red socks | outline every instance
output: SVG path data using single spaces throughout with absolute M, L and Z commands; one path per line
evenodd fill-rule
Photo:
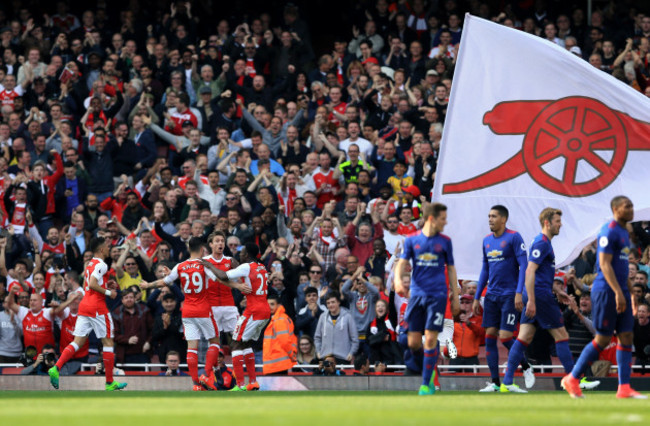
M 188 349 L 187 352 L 187 362 L 190 374 L 194 384 L 199 384 L 198 371 L 198 354 L 196 350 Z
M 240 387 L 245 385 L 244 374 L 244 356 L 241 351 L 232 351 L 232 359 L 234 372 L 237 384 Z
M 210 344 L 209 348 L 206 355 L 206 363 L 205 367 L 206 375 L 209 376 L 213 371 L 213 367 L 217 364 L 218 360 L 219 350 L 219 344 Z
M 244 359 L 246 366 L 246 370 L 249 377 L 249 383 L 251 383 L 256 382 L 255 359 L 254 353 L 252 351 L 244 354 Z
M 71 359 L 72 359 L 74 355 L 77 351 L 79 347 L 75 344 L 77 343 L 72 342 L 64 349 L 61 355 L 61 356 L 57 362 L 56 365 L 59 370 Z
M 113 383 L 113 371 L 115 360 L 115 356 L 113 352 L 113 347 L 109 348 L 104 348 L 103 353 L 103 359 L 104 367 L 105 371 L 106 383 Z

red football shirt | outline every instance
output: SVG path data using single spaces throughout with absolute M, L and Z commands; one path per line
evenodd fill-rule
M 208 282 L 208 297 L 211 307 L 224 306 L 235 306 L 231 288 L 219 282 L 219 281 L 210 279 Z M 226 272 L 232 269 L 232 258 L 227 256 L 222 256 L 220 260 L 216 260 L 212 255 L 204 257 L 204 259 L 213 264 L 217 268 Z
M 268 274 L 263 264 L 255 262 L 252 262 L 247 264 L 243 264 L 236 268 L 226 272 L 229 279 L 234 280 L 240 278 L 244 278 L 244 282 L 250 286 L 252 290 L 251 293 L 246 295 L 246 307 L 244 315 L 249 316 L 254 320 L 262 320 L 270 318 L 270 309 L 267 300 L 267 294 Z
M 79 306 L 78 315 L 94 317 L 98 315 L 105 315 L 109 313 L 108 309 L 106 305 L 105 294 L 90 289 L 89 284 L 91 277 L 95 277 L 99 286 L 106 290 L 106 275 L 108 268 L 105 262 L 101 259 L 97 258 L 92 258 L 84 272 L 84 288 L 85 294 Z
M 191 259 L 176 265 L 168 276 L 164 278 L 164 282 L 169 285 L 180 278 L 181 282 L 181 289 L 185 295 L 185 299 L 182 309 L 182 318 L 209 318 L 211 311 L 208 296 L 208 288 L 209 280 L 215 280 L 216 276 L 212 272 L 205 268 L 199 259 Z

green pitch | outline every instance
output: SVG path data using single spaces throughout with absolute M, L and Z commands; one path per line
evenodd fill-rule
M 394 425 L 401 424 L 475 426 L 491 424 L 507 425 L 612 424 L 647 424 L 650 420 L 650 403 L 639 400 L 617 400 L 612 392 L 590 392 L 585 400 L 572 400 L 566 394 L 558 392 L 535 392 L 525 395 L 482 394 L 463 392 L 441 392 L 433 396 L 421 397 L 412 392 L 260 392 L 255 393 L 197 392 L 123 392 L 117 393 L 93 392 L 5 392 L 0 392 L 1 425 L 38 425 L 93 426 L 110 424 L 115 426 L 212 425 L 265 426 L 270 425 L 335 426 Z

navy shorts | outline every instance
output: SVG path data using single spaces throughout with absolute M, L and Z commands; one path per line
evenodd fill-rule
M 536 295 L 536 315 L 532 318 L 526 317 L 526 306 L 528 299 L 526 295 L 524 295 L 523 300 L 524 307 L 520 319 L 521 324 L 531 324 L 539 328 L 547 330 L 564 327 L 564 318 L 556 300 L 552 295 L 543 295 L 545 296 Z
M 502 295 L 498 296 L 486 295 L 483 302 L 483 314 L 482 327 L 485 328 L 495 327 L 501 330 L 513 332 L 516 328 L 517 324 L 519 321 L 520 313 L 516 310 L 514 302 L 514 294 L 512 295 Z
M 422 333 L 426 330 L 441 332 L 443 328 L 443 324 L 447 301 L 447 294 L 442 294 L 438 296 L 412 296 L 409 301 L 405 315 L 405 319 L 408 323 L 409 332 L 418 332 Z
M 615 293 L 609 289 L 604 290 L 591 293 L 592 305 L 592 318 L 594 327 L 599 335 L 612 336 L 615 330 L 618 334 L 625 332 L 631 332 L 634 328 L 634 319 L 632 310 L 630 294 L 626 294 L 626 310 L 622 313 L 618 314 L 616 310 Z

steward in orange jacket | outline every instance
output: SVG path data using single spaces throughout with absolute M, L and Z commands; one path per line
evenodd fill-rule
M 285 308 L 280 304 L 277 296 L 270 296 L 268 300 L 272 315 L 269 323 L 264 333 L 263 354 L 263 375 L 281 372 L 285 372 L 297 364 L 296 360 L 297 352 L 297 339 L 294 333 L 294 326 L 292 321 L 285 312 Z

